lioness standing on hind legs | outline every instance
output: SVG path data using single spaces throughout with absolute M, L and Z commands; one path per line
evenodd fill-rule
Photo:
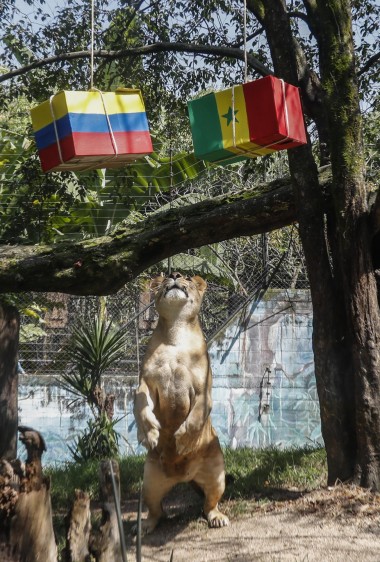
M 134 410 L 138 431 L 138 439 L 148 450 L 144 468 L 143 493 L 145 503 L 149 510 L 147 519 L 142 522 L 144 533 L 150 533 L 163 515 L 161 504 L 164 497 L 176 483 L 194 481 L 203 491 L 205 496 L 204 511 L 210 527 L 221 527 L 229 524 L 229 520 L 218 508 L 218 503 L 224 491 L 225 485 L 224 461 L 218 438 L 211 422 L 210 415 L 212 404 L 211 395 L 212 377 L 205 339 L 199 322 L 198 315 L 207 283 L 200 277 L 184 277 L 176 271 L 167 277 L 159 276 L 152 281 L 151 287 L 155 294 L 155 305 L 159 316 L 158 323 L 149 342 L 143 362 L 139 386 L 137 390 Z

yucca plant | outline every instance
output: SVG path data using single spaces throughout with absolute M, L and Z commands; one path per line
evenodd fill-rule
M 88 422 L 88 426 L 70 449 L 75 461 L 93 458 L 110 458 L 116 456 L 118 452 L 118 435 L 115 429 L 115 424 L 120 420 L 113 420 L 113 413 L 114 395 L 106 394 L 102 386 L 102 376 L 111 365 L 122 357 L 126 340 L 126 335 L 124 331 L 116 328 L 102 316 L 98 315 L 87 322 L 82 321 L 74 328 L 67 351 L 68 359 L 71 365 L 70 371 L 62 375 L 61 386 L 74 394 L 77 398 L 86 400 L 90 407 L 94 418 Z
M 62 376 L 63 381 L 62 385 L 79 397 L 87 400 L 91 408 L 95 408 L 100 412 L 103 408 L 99 401 L 99 390 L 101 386 L 101 377 L 112 364 L 120 359 L 124 353 L 124 346 L 126 342 L 126 335 L 124 331 L 113 327 L 111 322 L 107 322 L 103 317 L 97 316 L 86 323 L 82 321 L 74 328 L 67 351 L 68 360 L 72 365 L 70 371 Z
M 118 456 L 119 448 L 118 443 L 119 439 L 119 435 L 115 429 L 115 425 L 120 419 L 110 420 L 107 415 L 103 413 L 93 420 L 88 420 L 87 427 L 79 437 L 77 437 L 74 443 L 69 449 L 75 462 L 83 462 L 95 459 L 114 458 Z

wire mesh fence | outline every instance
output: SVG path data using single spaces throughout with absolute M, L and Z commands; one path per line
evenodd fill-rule
M 128 335 L 122 360 L 113 366 L 111 374 L 135 377 L 138 373 L 147 342 L 154 328 L 157 319 L 153 304 L 153 294 L 149 288 L 150 277 L 169 267 L 166 262 L 160 264 L 148 274 L 144 274 L 112 296 L 102 297 L 81 297 L 58 293 L 26 293 L 22 295 L 21 312 L 20 367 L 29 375 L 60 375 L 69 368 L 67 352 L 73 328 L 80 320 L 85 321 L 102 312 L 116 327 L 121 327 Z M 281 235 L 281 241 L 278 233 L 244 239 L 238 239 L 211 247 L 194 250 L 171 259 L 170 266 L 188 275 L 200 274 L 208 279 L 208 288 L 205 294 L 200 316 L 206 340 L 211 341 L 242 308 L 251 302 L 260 299 L 266 288 L 308 288 L 308 283 L 297 234 L 290 229 Z

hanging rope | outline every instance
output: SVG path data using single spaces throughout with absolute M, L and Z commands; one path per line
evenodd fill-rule
M 172 137 L 172 132 L 170 127 L 170 192 L 169 190 L 170 196 L 170 209 L 172 209 L 172 199 L 173 179 L 173 158 Z M 172 272 L 172 258 L 170 255 L 168 258 L 168 274 L 169 276 Z
M 247 83 L 248 79 L 248 73 L 247 52 L 247 4 L 246 0 L 244 0 L 243 19 L 243 37 L 244 47 L 243 45 L 244 51 L 244 82 Z
M 94 11 L 95 13 L 94 2 L 96 0 L 91 0 L 91 37 L 90 54 L 91 52 L 90 61 L 90 89 L 92 89 L 94 85 L 94 52 Z

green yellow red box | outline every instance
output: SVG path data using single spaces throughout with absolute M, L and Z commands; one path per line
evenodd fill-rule
M 204 160 L 219 163 L 228 163 L 247 158 L 251 158 L 302 145 L 307 142 L 302 107 L 298 88 L 271 75 L 261 79 L 234 86 L 223 91 L 207 94 L 188 103 L 188 108 L 195 155 Z

